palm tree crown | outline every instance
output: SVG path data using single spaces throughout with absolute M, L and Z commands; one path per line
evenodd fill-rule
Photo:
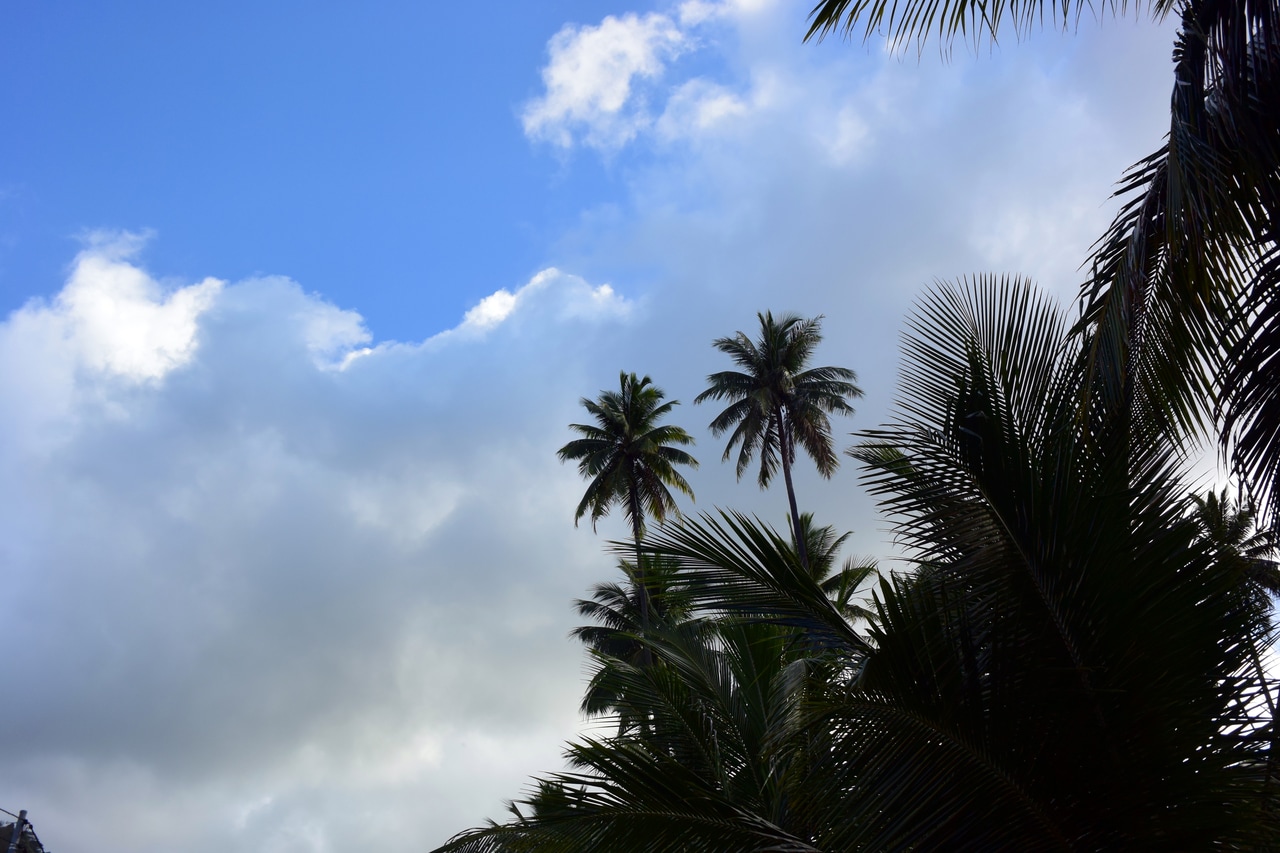
M 862 397 L 854 371 L 839 367 L 805 368 L 820 340 L 822 315 L 808 320 L 790 313 L 776 320 L 770 311 L 759 315 L 761 335 L 754 343 L 742 332 L 713 341 L 714 347 L 729 356 L 740 369 L 708 375 L 709 387 L 695 398 L 695 404 L 710 400 L 725 400 L 730 403 L 709 425 L 716 437 L 732 429 L 722 460 L 728 461 L 735 446 L 739 447 L 736 472 L 740 479 L 758 452 L 760 463 L 758 482 L 765 489 L 781 463 L 788 494 L 793 528 L 804 565 L 808 561 L 790 474 L 797 443 L 813 459 L 820 474 L 830 478 L 839 462 L 833 447 L 829 414 L 853 414 L 848 398 Z
M 679 513 L 670 487 L 693 498 L 693 490 L 674 465 L 699 466 L 695 458 L 674 445 L 692 445 L 695 440 L 681 427 L 659 423 L 679 401 L 662 402 L 666 394 L 647 376 L 639 379 L 635 373 L 621 372 L 619 391 L 602 391 L 595 402 L 583 397 L 580 402 L 595 419 L 595 424 L 570 424 L 570 428 L 582 436 L 564 445 L 557 454 L 561 461 L 577 461 L 580 473 L 591 480 L 575 514 L 575 524 L 588 513 L 593 526 L 620 503 L 637 541 L 644 535 L 646 515 L 661 523 L 669 513 Z

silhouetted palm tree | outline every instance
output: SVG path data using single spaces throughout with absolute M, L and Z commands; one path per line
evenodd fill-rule
M 810 834 L 805 815 L 815 756 L 829 748 L 829 740 L 804 727 L 803 705 L 828 676 L 795 626 L 783 625 L 749 614 L 749 596 L 733 599 L 734 613 L 668 620 L 644 635 L 654 659 L 649 663 L 615 657 L 606 648 L 627 653 L 631 647 L 611 629 L 589 635 L 598 667 L 588 693 L 608 700 L 620 724 L 617 737 L 583 737 L 566 752 L 571 769 L 536 781 L 532 795 L 514 804 L 509 822 L 462 833 L 439 850 L 457 853 L 619 851 L 761 851 L 821 853 L 806 839 Z M 842 620 L 838 610 L 798 561 L 790 539 L 742 516 L 724 515 L 721 521 L 683 522 L 656 535 L 662 564 L 684 569 L 677 583 L 698 583 L 697 568 L 713 573 L 726 567 L 742 592 L 750 582 L 736 573 L 745 566 L 807 602 L 833 620 Z M 633 622 L 627 597 L 618 589 L 598 588 L 594 604 L 583 611 L 609 626 L 625 627 Z
M 789 500 L 791 523 L 802 565 L 809 564 L 790 470 L 799 444 L 814 461 L 821 476 L 830 477 L 840 461 L 833 447 L 829 414 L 853 414 L 847 399 L 862 397 L 853 371 L 842 367 L 806 367 L 821 337 L 821 316 L 806 320 L 790 313 L 776 321 L 770 311 L 759 315 L 761 337 L 755 342 L 742 332 L 713 341 L 714 347 L 729 356 L 740 369 L 708 375 L 709 388 L 695 398 L 695 404 L 710 400 L 728 401 L 730 405 L 711 422 L 710 429 L 717 436 L 732 430 L 723 458 L 727 462 L 735 446 L 740 447 L 736 470 L 739 480 L 758 453 L 760 465 L 758 479 L 761 488 L 766 488 L 780 463 Z
M 595 401 L 582 397 L 581 402 L 596 423 L 569 425 L 582 437 L 566 443 L 558 452 L 559 460 L 577 462 L 580 473 L 590 481 L 575 514 L 575 523 L 589 514 L 593 527 L 617 505 L 621 505 L 632 532 L 636 558 L 635 575 L 642 620 L 648 620 L 649 606 L 641 545 L 647 516 L 662 524 L 669 513 L 679 513 L 671 487 L 693 498 L 692 488 L 674 466 L 685 465 L 696 468 L 697 460 L 679 447 L 694 444 L 694 439 L 681 427 L 660 423 L 679 401 L 663 401 L 665 395 L 648 376 L 639 379 L 635 373 L 621 372 L 619 391 L 603 391 Z

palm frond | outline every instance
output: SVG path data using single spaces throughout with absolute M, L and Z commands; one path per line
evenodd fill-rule
M 1215 849 L 1265 838 L 1255 768 L 1269 720 L 1250 699 L 1266 692 L 1265 678 L 1253 664 L 1259 623 L 1235 592 L 1232 570 L 1205 546 L 1184 511 L 1177 449 L 1163 431 L 1145 431 L 1140 418 L 1129 419 L 1134 445 L 1103 444 L 1072 402 L 1088 392 L 1079 338 L 1070 337 L 1060 313 L 1022 282 L 1005 279 L 942 287 L 925 299 L 905 338 L 901 416 L 853 451 L 918 567 L 913 574 L 883 581 L 856 691 L 833 693 L 817 706 L 827 728 L 841 731 L 831 764 L 851 820 L 844 842 L 876 849 L 945 846 L 949 849 Z
M 1136 11 L 1142 7 L 1140 2 L 1129 3 L 1125 0 L 1111 0 L 1100 7 L 1068 0 L 1052 4 L 1041 2 L 1008 2 L 1001 0 L 907 0 L 898 3 L 885 0 L 823 0 L 810 11 L 810 25 L 804 40 L 821 39 L 834 32 L 852 38 L 861 23 L 863 40 L 881 34 L 900 49 L 913 42 L 921 51 L 930 37 L 937 38 L 945 50 L 957 38 L 970 42 L 975 49 L 987 42 L 994 44 L 1000 31 L 1012 27 L 1017 38 L 1025 38 L 1036 26 L 1044 26 L 1047 17 L 1049 26 L 1068 29 L 1076 25 L 1086 8 L 1095 14 L 1105 12 L 1124 16 L 1131 5 Z M 1160 19 L 1174 6 L 1174 0 L 1156 0 L 1149 4 L 1153 18 Z

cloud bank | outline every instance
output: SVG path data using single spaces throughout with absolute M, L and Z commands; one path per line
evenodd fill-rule
M 583 353 L 627 315 L 632 304 L 609 289 L 548 269 L 512 293 L 502 289 L 472 310 L 457 328 L 423 343 L 370 346 L 360 319 L 281 277 L 166 287 L 139 264 L 137 241 L 126 238 L 85 248 L 55 300 L 30 304 L 0 324 L 3 494 L 3 559 L 15 607 L 0 625 L 3 647 L 22 650 L 7 673 L 19 688 L 0 710 L 0 737 L 7 745 L 0 797 L 59 820 L 55 833 L 104 849 L 270 850 L 417 849 L 464 813 L 479 821 L 475 791 L 487 788 L 489 812 L 511 793 L 512 769 L 554 766 L 560 742 L 574 731 L 579 658 L 564 636 L 571 625 L 567 604 L 601 569 L 597 550 L 568 520 L 579 484 L 552 454 L 581 385 Z

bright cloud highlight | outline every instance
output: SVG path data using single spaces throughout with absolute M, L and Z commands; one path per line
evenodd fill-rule
M 161 285 L 127 262 L 141 247 L 143 240 L 136 235 L 121 234 L 97 237 L 76 259 L 69 281 L 51 305 L 29 304 L 9 320 L 9 325 L 34 335 L 40 328 L 48 346 L 66 346 L 82 367 L 136 382 L 158 380 L 190 360 L 197 346 L 197 324 L 200 316 L 212 306 L 224 284 L 213 278 L 166 293 Z
M 428 343 L 483 338 L 522 309 L 539 315 L 546 314 L 557 321 L 572 320 L 593 321 L 625 319 L 634 309 L 633 303 L 620 296 L 607 284 L 592 286 L 580 277 L 567 274 L 555 268 L 548 268 L 537 273 L 524 285 L 513 292 L 503 288 L 485 297 L 465 313 L 463 320 L 458 326 L 434 336 Z

